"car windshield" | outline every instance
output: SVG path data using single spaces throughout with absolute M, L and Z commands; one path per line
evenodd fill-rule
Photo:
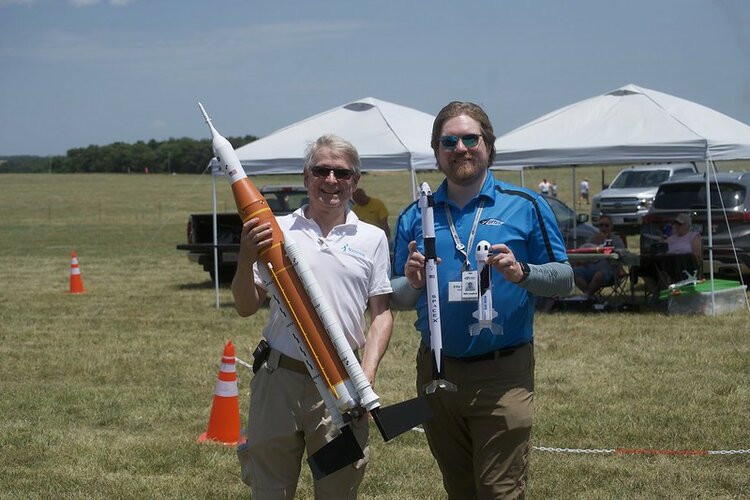
M 554 213 L 560 228 L 564 228 L 572 225 L 573 221 L 573 214 L 572 210 L 561 202 L 553 198 L 546 198 L 552 209 Z
M 704 183 L 676 183 L 661 186 L 654 201 L 654 207 L 661 209 L 695 209 L 706 208 L 706 191 Z M 734 207 L 743 204 L 746 196 L 745 188 L 741 185 L 729 183 L 720 183 L 717 188 L 715 184 L 711 186 L 711 208 Z
M 670 174 L 668 170 L 626 170 L 621 172 L 609 187 L 621 189 L 626 188 L 655 187 L 669 179 Z

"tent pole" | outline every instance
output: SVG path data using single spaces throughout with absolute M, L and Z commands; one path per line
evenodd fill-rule
M 714 275 L 713 252 L 712 221 L 712 210 L 710 176 L 711 170 L 713 170 L 713 164 L 707 153 L 706 158 L 705 186 L 706 184 L 706 199 L 707 225 L 709 253 L 709 270 L 711 294 L 711 310 L 712 316 L 716 316 L 715 301 L 715 290 Z
M 412 201 L 416 201 L 418 197 L 417 194 L 417 187 L 416 170 L 414 165 L 413 164 L 410 166 L 411 178 L 411 185 Z
M 219 277 L 218 254 L 217 207 L 216 184 L 214 172 L 213 168 L 211 168 L 212 188 L 212 204 L 213 238 L 214 275 L 215 289 L 215 306 L 218 310 L 220 307 L 219 292 Z
M 574 219 L 573 222 L 573 243 L 572 247 L 575 248 L 577 240 L 577 216 L 578 218 L 577 209 L 577 201 L 578 199 L 576 185 L 576 165 L 572 165 L 572 182 L 573 204 Z

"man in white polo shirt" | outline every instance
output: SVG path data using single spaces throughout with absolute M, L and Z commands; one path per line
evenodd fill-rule
M 389 246 L 383 231 L 359 220 L 348 204 L 360 178 L 360 163 L 358 153 L 352 144 L 335 135 L 324 135 L 308 148 L 303 173 L 310 202 L 291 214 L 277 219 L 279 226 L 293 237 L 314 273 L 354 352 L 363 348 L 362 369 L 372 384 L 391 335 L 393 320 L 389 305 L 390 283 Z M 271 348 L 269 356 L 252 379 L 247 442 L 238 451 L 241 464 L 243 481 L 250 485 L 253 499 L 276 498 L 294 498 L 304 451 L 311 455 L 327 442 L 327 436 L 336 432 L 323 402 L 301 359 L 297 345 L 285 328 L 285 323 L 276 303 L 271 300 L 269 321 L 262 333 Z M 237 270 L 232 285 L 235 307 L 241 316 L 250 316 L 258 311 L 266 296 L 266 290 L 258 273 L 257 261 L 259 253 L 271 244 L 271 225 L 252 218 L 243 225 Z M 316 498 L 355 498 L 367 460 L 368 424 L 366 414 L 353 423 L 352 428 L 366 457 L 314 483 Z M 369 308 L 371 323 L 366 337 L 364 311 Z

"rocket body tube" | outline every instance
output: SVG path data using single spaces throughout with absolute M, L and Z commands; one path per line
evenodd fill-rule
M 437 260 L 435 240 L 434 217 L 434 205 L 433 196 L 428 183 L 424 182 L 421 186 L 420 191 L 419 206 L 421 210 L 421 217 L 424 247 L 427 303 L 430 334 L 430 346 L 433 357 L 433 381 L 425 387 L 426 393 L 432 393 L 438 388 L 450 390 L 456 390 L 455 385 L 445 380 L 442 349 L 442 337 L 439 292 L 437 276 Z
M 327 389 L 331 394 L 338 410 L 329 408 L 330 411 L 347 411 L 357 405 L 352 396 L 345 389 L 348 375 L 335 348 L 314 308 L 286 251 L 283 233 L 265 199 L 246 175 L 236 154 L 230 143 L 216 131 L 201 104 L 198 104 L 212 134 L 212 147 L 223 172 L 228 176 L 238 211 L 243 223 L 253 218 L 259 218 L 259 224 L 269 223 L 272 231 L 272 245 L 259 254 L 259 265 L 267 267 L 280 303 L 283 303 L 303 342 L 306 346 L 311 361 L 324 381 Z
M 380 406 L 379 398 L 373 390 L 356 357 L 339 323 L 319 285 L 311 269 L 291 235 L 285 234 L 286 251 L 309 297 L 340 357 L 343 365 L 350 379 L 346 381 L 347 387 L 351 392 L 359 395 L 359 403 L 365 410 L 369 411 Z

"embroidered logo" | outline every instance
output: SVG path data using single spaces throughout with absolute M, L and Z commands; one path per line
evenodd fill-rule
M 504 221 L 499 220 L 497 219 L 491 218 L 489 219 L 484 219 L 479 222 L 479 223 L 483 225 L 494 226 L 500 226 L 504 224 Z
M 366 255 L 362 252 L 354 248 L 348 244 L 343 244 L 340 250 L 344 253 L 349 254 L 362 258 L 366 258 Z

